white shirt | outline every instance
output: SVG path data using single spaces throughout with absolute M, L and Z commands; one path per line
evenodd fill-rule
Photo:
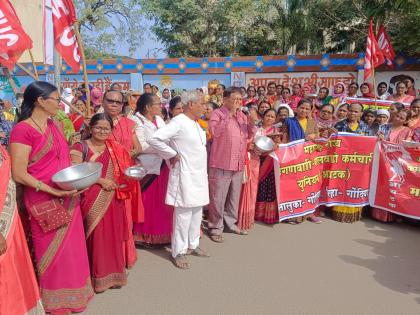
M 172 167 L 170 167 L 170 171 L 166 199 L 166 204 L 178 207 L 196 207 L 203 206 L 209 203 L 209 198 L 207 168 L 206 133 L 197 122 L 189 118 L 183 114 L 179 114 L 170 121 L 170 123 L 156 131 L 152 137 L 147 142 L 154 150 L 158 151 L 162 159 L 170 159 L 178 154 L 181 160 Z
M 166 125 L 162 118 L 160 116 L 156 116 L 156 125 L 152 122 L 139 113 L 134 114 L 136 115 L 130 115 L 130 119 L 136 123 L 135 132 L 138 139 L 141 145 L 142 152 L 137 159 L 140 163 L 147 171 L 148 174 L 154 174 L 159 175 L 162 162 L 162 158 L 158 154 L 146 141 L 151 138 L 158 129 Z

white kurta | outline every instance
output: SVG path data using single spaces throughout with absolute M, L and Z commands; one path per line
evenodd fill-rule
M 185 114 L 180 114 L 172 119 L 170 123 L 156 131 L 153 136 L 147 140 L 148 144 L 164 159 L 169 159 L 179 154 L 180 160 L 174 167 L 170 167 L 170 172 L 167 193 L 165 202 L 169 205 L 188 208 L 207 205 L 209 200 L 207 165 L 206 137 L 205 132 L 197 122 L 189 118 Z M 165 144 L 169 141 L 169 145 Z
M 151 138 L 157 130 L 165 126 L 166 125 L 162 118 L 156 115 L 156 125 L 152 122 L 139 113 L 137 113 L 129 118 L 136 123 L 135 132 L 137 137 L 141 145 L 142 152 L 137 158 L 141 165 L 146 169 L 148 174 L 154 174 L 159 175 L 162 162 L 162 159 L 157 153 L 146 141 Z

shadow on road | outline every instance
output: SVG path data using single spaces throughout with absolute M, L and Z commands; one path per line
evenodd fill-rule
M 415 294 L 416 300 L 420 305 L 420 278 L 419 274 L 420 266 L 420 249 L 416 251 L 411 250 L 414 248 L 419 248 L 420 230 L 420 225 L 417 223 L 382 223 L 371 220 L 363 220 L 370 233 L 385 239 L 384 242 L 375 241 L 370 239 L 355 239 L 354 241 L 360 244 L 370 247 L 376 258 L 368 258 L 346 255 L 339 256 L 344 262 L 367 268 L 373 272 L 373 278 L 381 285 L 395 291 L 405 294 Z

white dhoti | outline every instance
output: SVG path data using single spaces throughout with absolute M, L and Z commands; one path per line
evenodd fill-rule
M 193 207 L 189 208 L 179 207 L 175 207 L 175 210 L 173 214 L 173 230 L 171 244 L 172 251 L 172 255 L 175 259 L 175 257 L 180 254 L 186 254 L 188 249 L 195 249 L 199 246 L 200 234 L 200 229 L 202 218 L 202 206 L 198 207 Z

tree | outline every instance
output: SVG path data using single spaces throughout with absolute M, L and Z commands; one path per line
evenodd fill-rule
M 388 30 L 396 50 L 404 51 L 411 54 L 420 51 L 419 30 L 417 26 L 420 15 L 420 1 L 410 0 L 288 0 L 281 1 L 275 0 L 180 0 L 176 1 L 164 0 L 138 0 L 146 15 L 155 21 L 155 26 L 151 29 L 166 46 L 167 52 L 171 57 L 249 55 L 275 55 L 291 53 L 311 53 L 364 51 L 369 21 L 372 17 L 377 24 L 383 23 Z
M 86 57 L 89 58 L 95 58 L 111 56 L 115 53 L 115 47 L 123 42 L 128 42 L 129 52 L 133 53 L 141 41 L 144 28 L 142 22 L 142 15 L 140 7 L 135 0 L 75 0 L 76 9 L 80 26 L 80 31 L 84 40 Z

